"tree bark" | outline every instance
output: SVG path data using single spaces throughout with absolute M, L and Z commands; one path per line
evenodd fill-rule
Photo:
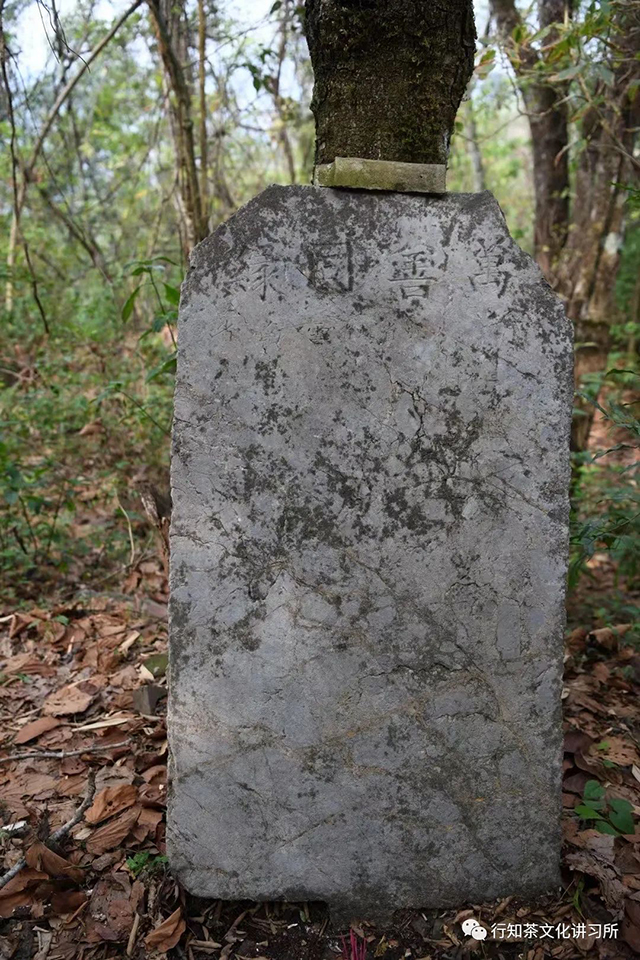
M 585 377 L 605 370 L 610 344 L 610 328 L 615 319 L 615 287 L 624 222 L 625 184 L 636 178 L 640 165 L 633 155 L 635 132 L 640 124 L 640 59 L 640 4 L 636 2 L 615 2 L 611 7 L 612 36 L 608 39 L 616 53 L 612 83 L 600 80 L 591 89 L 579 78 L 586 103 L 591 105 L 580 122 L 575 181 L 570 202 L 568 119 L 566 104 L 567 84 L 544 80 L 544 56 L 529 45 L 517 45 L 512 30 L 521 23 L 514 0 L 491 0 L 491 7 L 518 80 L 530 122 L 534 169 L 535 197 L 535 256 L 549 282 L 564 300 L 569 318 L 574 321 L 576 336 L 576 382 L 581 387 Z M 540 11 L 541 26 L 549 26 L 571 15 L 570 0 L 541 0 Z M 593 407 L 581 404 L 581 415 L 575 418 L 572 434 L 573 449 L 585 449 L 592 422 Z M 556 32 L 551 31 L 544 43 L 552 41 Z
M 534 251 L 536 259 L 547 279 L 553 284 L 555 268 L 567 237 L 569 212 L 568 118 L 565 100 L 568 85 L 558 83 L 552 84 L 539 72 L 540 79 L 534 79 L 533 73 L 539 62 L 539 54 L 531 45 L 519 46 L 513 39 L 513 32 L 522 22 L 514 0 L 491 0 L 491 7 L 505 49 L 516 74 L 529 119 L 533 162 L 535 212 L 534 227 Z M 562 0 L 543 0 L 539 5 L 541 26 L 546 26 L 564 19 L 565 7 L 568 14 L 571 7 Z
M 316 165 L 330 163 L 337 157 L 352 157 L 445 165 L 456 113 L 473 69 L 476 31 L 471 0 L 453 0 L 439 4 L 416 0 L 306 0 L 306 33 L 316 82 L 311 106 L 316 122 Z
M 473 187 L 474 192 L 483 192 L 486 188 L 486 181 L 483 161 L 478 140 L 478 135 L 474 104 L 470 96 L 467 105 L 466 139 L 467 140 L 472 169 Z
M 203 208 L 196 161 L 194 127 L 192 116 L 192 95 L 183 65 L 187 62 L 188 54 L 184 40 L 180 35 L 179 24 L 180 6 L 170 5 L 163 0 L 147 0 L 151 12 L 159 51 L 170 90 L 173 95 L 172 106 L 176 121 L 174 130 L 176 138 L 182 198 L 186 219 L 185 255 L 208 234 L 207 218 Z
M 287 45 L 290 22 L 293 12 L 289 0 L 285 0 L 281 10 L 279 34 L 280 34 L 277 55 L 277 65 L 275 73 L 270 79 L 269 86 L 273 97 L 274 105 L 278 121 L 277 137 L 282 149 L 285 160 L 290 183 L 296 184 L 296 169 L 295 158 L 287 127 L 287 119 L 284 102 L 281 93 L 281 80 L 282 68 L 287 52 Z
M 199 133 L 200 165 L 200 198 L 203 216 L 208 224 L 209 209 L 208 194 L 208 148 L 206 117 L 206 93 L 205 89 L 206 71 L 206 21 L 204 5 L 204 0 L 198 0 L 198 34 L 199 68 L 198 80 L 199 94 Z

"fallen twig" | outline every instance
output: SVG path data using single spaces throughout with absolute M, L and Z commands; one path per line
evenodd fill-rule
M 140 920 L 140 914 L 136 911 L 132 928 L 128 940 L 126 951 L 127 957 L 131 957 L 134 951 Z
M 22 820 L 10 824 L 6 824 L 0 828 L 0 834 L 11 837 L 20 836 L 28 830 L 28 820 Z
M 65 837 L 70 831 L 83 817 L 84 813 L 93 801 L 95 790 L 95 771 L 90 770 L 88 780 L 87 792 L 84 799 L 70 820 L 51 834 L 44 842 L 48 846 L 53 843 L 56 843 Z M 0 878 L 0 889 L 7 885 L 27 864 L 26 858 L 22 858 L 4 874 Z
M 26 752 L 15 754 L 0 758 L 0 763 L 16 760 L 29 759 L 64 759 L 86 753 L 105 752 L 128 745 L 132 741 L 127 740 L 109 745 L 102 745 L 90 746 L 71 751 L 54 751 Z

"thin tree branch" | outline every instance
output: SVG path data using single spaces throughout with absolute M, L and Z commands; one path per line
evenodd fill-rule
M 21 183 L 16 193 L 7 260 L 7 265 L 12 268 L 15 258 L 15 249 L 17 242 L 20 224 L 20 218 L 26 197 L 27 189 L 47 136 L 62 107 L 84 74 L 132 13 L 142 4 L 143 0 L 134 0 L 133 4 L 126 10 L 83 62 L 78 70 L 59 92 L 47 115 L 33 147 L 29 160 L 24 167 Z M 6 287 L 5 306 L 10 313 L 13 305 L 13 286 L 11 276 L 9 276 Z M 3 54 L 5 49 L 3 32 Z M 3 73 L 5 59 L 3 55 Z
M 75 825 L 81 821 L 85 812 L 92 803 L 95 792 L 95 770 L 90 770 L 88 778 L 88 782 L 87 791 L 84 799 L 71 819 L 48 837 L 45 843 L 48 846 L 53 843 L 57 843 L 66 836 Z M 27 864 L 26 858 L 22 858 L 16 864 L 0 877 L 0 889 L 6 886 L 14 877 L 18 875 Z
M 64 759 L 89 753 L 105 752 L 128 745 L 130 741 L 126 740 L 114 744 L 106 745 L 91 746 L 71 751 L 36 751 L 19 753 L 0 758 L 0 763 L 26 759 Z

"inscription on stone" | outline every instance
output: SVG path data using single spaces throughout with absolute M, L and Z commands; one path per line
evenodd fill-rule
M 181 305 L 173 451 L 170 740 L 172 752 L 168 847 L 172 865 L 189 890 L 206 897 L 327 901 L 335 915 L 383 918 L 399 907 L 441 907 L 511 895 L 531 896 L 554 886 L 559 876 L 560 681 L 567 540 L 572 348 L 569 323 L 535 265 L 511 240 L 496 202 L 487 194 L 434 197 L 273 186 L 195 250 Z

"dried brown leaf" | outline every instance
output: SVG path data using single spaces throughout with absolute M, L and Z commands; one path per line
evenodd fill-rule
M 129 783 L 108 787 L 97 795 L 92 805 L 85 814 L 85 822 L 92 824 L 97 824 L 132 806 L 136 802 L 138 793 L 137 788 Z
M 166 952 L 176 946 L 186 928 L 186 923 L 182 916 L 181 908 L 178 908 L 145 938 L 145 943 L 147 947 L 155 949 L 161 952 Z
M 93 890 L 89 907 L 89 917 L 87 923 L 87 939 L 93 943 L 103 940 L 111 942 L 126 940 L 133 924 L 133 906 L 131 902 L 131 886 L 126 875 L 118 873 L 109 875 L 99 880 Z
M 1 671 L 5 675 L 25 674 L 31 676 L 53 676 L 57 673 L 54 666 L 42 662 L 34 653 L 26 653 L 18 654 L 3 661 Z
M 26 862 L 32 869 L 45 872 L 52 877 L 62 877 L 70 879 L 80 884 L 85 876 L 85 870 L 73 865 L 50 849 L 38 839 L 30 846 L 25 855 Z
M 95 698 L 97 691 L 89 685 L 85 684 L 88 689 L 81 689 L 79 684 L 70 684 L 50 694 L 44 701 L 44 713 L 53 716 L 65 716 L 82 713 L 87 710 Z
M 22 906 L 28 906 L 35 901 L 34 890 L 41 882 L 49 879 L 48 874 L 34 869 L 24 868 L 0 890 L 0 918 L 10 917 L 15 909 Z
M 596 746 L 592 747 L 590 752 L 592 756 L 596 755 L 604 758 L 622 766 L 627 766 L 640 763 L 640 758 L 637 750 L 632 741 L 619 737 L 613 737 L 605 736 L 603 743 L 603 747 L 596 752 Z
M 23 726 L 15 737 L 14 742 L 16 745 L 23 744 L 36 739 L 43 734 L 59 726 L 62 721 L 52 716 L 43 716 Z
M 625 915 L 622 930 L 622 936 L 624 940 L 636 953 L 640 953 L 640 905 L 635 900 L 629 899 L 625 905 Z
M 620 909 L 628 892 L 614 867 L 586 850 L 571 853 L 565 857 L 565 863 L 572 869 L 578 870 L 598 880 L 603 898 L 607 906 L 613 909 Z
M 65 891 L 57 891 L 52 895 L 51 902 L 51 906 L 54 913 L 58 915 L 72 914 L 87 901 L 87 896 L 85 892 L 80 890 L 69 890 Z
M 90 436 L 104 433 L 104 427 L 100 418 L 89 422 L 82 427 L 78 432 L 78 436 Z
M 127 810 L 118 817 L 99 827 L 91 836 L 87 842 L 86 847 L 87 851 L 93 854 L 99 855 L 118 846 L 124 839 L 137 821 L 140 811 L 140 807 L 136 807 L 131 810 Z
M 565 753 L 573 754 L 577 752 L 585 752 L 591 745 L 594 740 L 585 733 L 578 730 L 571 730 L 565 734 L 564 741 L 564 749 Z

